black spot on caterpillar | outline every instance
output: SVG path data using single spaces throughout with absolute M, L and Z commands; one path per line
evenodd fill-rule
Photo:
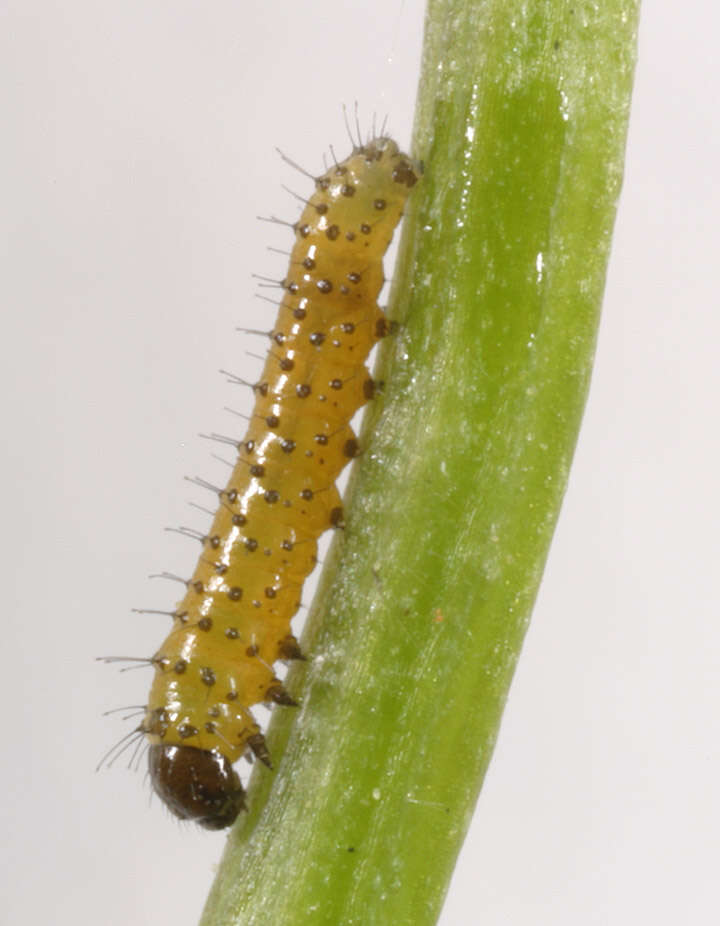
M 299 605 L 302 584 L 315 565 L 318 537 L 331 527 L 342 525 L 342 503 L 335 483 L 340 472 L 359 451 L 350 423 L 353 414 L 373 396 L 374 385 L 365 366 L 368 353 L 389 328 L 376 299 L 384 282 L 382 260 L 421 169 L 388 137 L 379 137 L 359 147 L 315 181 L 315 190 L 294 227 L 295 241 L 264 372 L 254 388 L 256 401 L 247 434 L 238 444 L 238 459 L 226 488 L 217 490 L 220 504 L 208 533 L 200 536 L 204 549 L 183 598 L 173 613 L 173 628 L 152 659 L 155 673 L 141 730 L 148 740 L 151 784 L 175 815 L 214 830 L 230 825 L 245 805 L 245 794 L 232 763 L 248 752 L 270 766 L 270 756 L 251 708 L 258 703 L 295 704 L 273 671 L 275 661 L 303 658 L 289 624 Z

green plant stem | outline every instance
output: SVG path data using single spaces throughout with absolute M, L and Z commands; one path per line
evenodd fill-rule
M 371 409 L 365 434 L 368 448 L 352 479 L 346 531 L 335 543 L 302 641 L 312 660 L 292 672 L 287 685 L 303 702 L 298 712 L 276 711 L 268 740 L 277 768 L 252 776 L 249 813 L 235 828 L 202 921 L 205 926 L 350 926 L 423 926 L 435 923 L 486 770 L 562 499 L 588 387 L 609 246 L 619 191 L 635 53 L 637 5 L 629 0 L 588 1 L 430 0 L 414 145 L 427 170 L 410 203 L 391 306 L 401 328 L 379 360 L 386 391 Z

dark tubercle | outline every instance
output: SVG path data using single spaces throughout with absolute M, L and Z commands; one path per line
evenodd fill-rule
M 239 778 L 229 761 L 218 753 L 189 746 L 151 745 L 149 751 L 149 772 L 154 789 L 179 819 L 192 820 L 205 828 L 213 830 L 222 829 L 232 824 L 241 810 L 245 809 L 245 793 Z

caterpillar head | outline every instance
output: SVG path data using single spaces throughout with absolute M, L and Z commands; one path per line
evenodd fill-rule
M 216 752 L 183 745 L 177 746 L 156 744 L 149 747 L 149 772 L 154 789 L 175 815 L 181 819 L 194 821 L 205 828 L 213 830 L 222 829 L 232 824 L 240 811 L 245 809 L 245 793 L 239 778 L 228 759 Z

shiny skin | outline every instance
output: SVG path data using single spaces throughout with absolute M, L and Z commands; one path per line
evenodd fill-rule
M 349 419 L 372 395 L 373 385 L 365 365 L 368 353 L 388 328 L 376 300 L 384 281 L 382 259 L 420 171 L 390 138 L 377 138 L 317 179 L 316 189 L 298 221 L 284 292 L 262 376 L 254 387 L 256 402 L 245 439 L 238 443 L 238 459 L 226 488 L 218 493 L 220 503 L 186 594 L 176 608 L 172 629 L 154 657 L 155 673 L 143 727 L 152 746 L 182 747 L 211 752 L 233 763 L 249 749 L 269 765 L 269 758 L 251 707 L 261 702 L 293 703 L 272 670 L 276 660 L 300 655 L 289 624 L 300 603 L 303 582 L 315 566 L 318 537 L 329 528 L 342 525 L 342 503 L 335 484 L 341 471 L 359 451 Z M 184 815 L 167 788 L 184 791 L 166 754 L 159 764 L 157 751 L 150 772 L 156 789 L 175 814 Z M 187 758 L 177 751 L 171 753 L 179 763 Z

